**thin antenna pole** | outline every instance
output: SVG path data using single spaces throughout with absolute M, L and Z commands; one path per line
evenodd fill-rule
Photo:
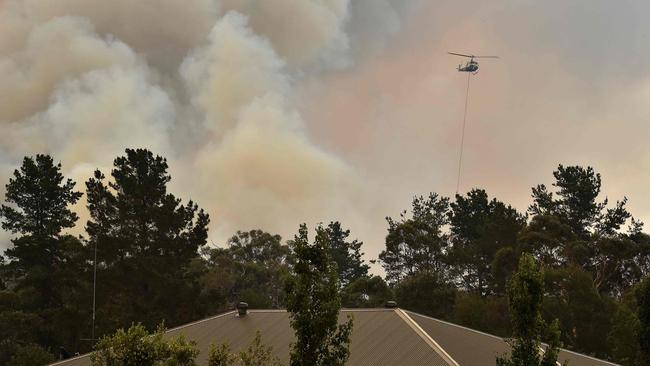
M 95 337 L 95 330 L 96 308 L 96 287 L 97 265 L 97 240 L 95 240 L 94 257 L 94 264 L 93 287 L 93 298 L 92 321 L 92 335 L 91 337 L 94 343 Z
M 458 167 L 457 180 L 456 191 L 456 195 L 458 194 L 460 182 L 461 174 L 462 163 L 464 144 L 464 138 L 465 132 L 466 120 L 468 105 L 468 99 L 471 73 L 469 71 L 468 73 L 465 103 L 463 120 L 461 138 Z

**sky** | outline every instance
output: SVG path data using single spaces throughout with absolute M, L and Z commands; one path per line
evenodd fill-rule
M 462 60 L 446 52 L 499 55 L 499 60 L 480 60 L 480 73 L 471 76 L 460 193 L 478 187 L 523 211 L 529 206 L 532 185 L 552 183 L 552 171 L 560 164 L 593 166 L 603 177 L 603 195 L 614 201 L 626 196 L 633 216 L 650 221 L 650 203 L 645 193 L 650 177 L 650 128 L 650 52 L 646 16 L 650 11 L 650 2 L 593 0 L 560 1 L 496 0 L 490 2 L 414 0 L 183 0 L 110 0 L 0 0 L 0 180 L 5 183 L 24 155 L 51 153 L 81 190 L 95 168 L 109 174 L 113 159 L 129 147 L 146 147 L 168 159 L 171 177 L 170 191 L 184 200 L 193 199 L 211 214 L 210 245 L 223 245 L 236 230 L 262 229 L 290 238 L 303 221 L 311 226 L 337 219 L 363 242 L 367 260 L 375 258 L 384 246 L 387 216 L 396 216 L 409 207 L 413 196 L 435 192 L 445 196 L 454 195 L 467 75 L 454 70 Z M 82 234 L 87 217 L 84 198 L 75 208 L 81 216 L 76 233 Z M 9 235 L 2 234 L 0 247 L 9 246 Z

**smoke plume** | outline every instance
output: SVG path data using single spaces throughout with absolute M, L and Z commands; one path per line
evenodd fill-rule
M 455 72 L 459 59 L 446 54 L 450 51 L 501 55 L 501 60 L 481 60 L 481 73 L 472 76 L 460 193 L 476 186 L 524 211 L 530 202 L 530 186 L 553 181 L 551 173 L 558 163 L 591 165 L 603 175 L 603 191 L 613 200 L 627 195 L 633 215 L 648 220 L 650 205 L 644 198 L 650 176 L 650 154 L 647 149 L 650 52 L 645 16 L 650 10 L 650 2 L 579 0 L 570 3 L 493 1 L 351 0 L 0 0 L 0 181 L 5 182 L 24 156 L 47 152 L 62 162 L 66 175 L 76 180 L 80 189 L 96 167 L 108 174 L 113 159 L 129 147 L 145 147 L 168 158 L 172 177 L 170 191 L 185 199 L 193 199 L 212 215 L 210 240 L 220 246 L 234 231 L 258 228 L 289 237 L 300 224 L 341 220 L 362 241 L 368 258 L 375 258 L 383 245 L 386 216 L 394 216 L 407 207 L 413 195 L 434 191 L 447 196 L 454 194 L 467 75 Z M 78 206 L 80 234 L 85 222 L 83 202 Z
M 239 229 L 260 228 L 289 236 L 300 224 L 340 219 L 364 229 L 362 210 L 368 210 L 361 178 L 345 160 L 312 141 L 298 107 L 297 84 L 307 78 L 350 66 L 353 61 L 347 28 L 351 8 L 347 0 L 293 1 L 250 1 L 166 0 L 153 2 L 65 0 L 58 1 L 8 0 L 0 3 L 0 169 L 3 182 L 26 154 L 49 153 L 63 163 L 65 173 L 77 181 L 80 189 L 96 167 L 109 172 L 113 158 L 129 147 L 145 147 L 169 158 L 173 192 L 196 201 L 212 215 L 211 240 L 217 244 Z M 80 230 L 86 217 L 82 202 L 77 209 L 81 213 Z

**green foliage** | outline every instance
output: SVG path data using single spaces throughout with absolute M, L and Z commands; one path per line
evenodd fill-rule
M 55 164 L 49 155 L 37 155 L 35 159 L 25 156 L 20 170 L 16 170 L 6 186 L 5 200 L 12 206 L 0 205 L 0 216 L 2 220 L 2 228 L 19 235 L 12 240 L 12 245 L 5 253 L 10 261 L 6 267 L 12 277 L 17 279 L 17 288 L 33 288 L 40 295 L 33 305 L 37 307 L 45 307 L 60 306 L 59 283 L 54 283 L 61 267 L 65 266 L 68 259 L 65 250 L 66 237 L 61 237 L 61 230 L 74 226 L 78 216 L 68 208 L 81 198 L 81 193 L 74 191 L 75 183 L 69 179 L 65 180 L 61 172 L 61 164 Z
M 85 251 L 80 240 L 72 236 L 64 234 L 63 230 L 73 227 L 78 216 L 69 208 L 78 201 L 82 194 L 74 190 L 75 183 L 63 176 L 61 164 L 56 164 L 49 155 L 36 155 L 35 158 L 25 157 L 20 168 L 16 170 L 6 186 L 5 200 L 8 205 L 0 205 L 0 215 L 3 229 L 15 234 L 11 247 L 4 252 L 9 261 L 0 267 L 0 274 L 9 291 L 3 293 L 3 300 L 13 297 L 12 303 L 0 304 L 0 328 L 7 332 L 0 331 L 0 339 L 5 339 L 0 364 L 8 363 L 10 358 L 17 360 L 27 360 L 32 349 L 34 360 L 52 357 L 43 349 L 57 349 L 62 346 L 78 348 L 80 335 L 79 326 L 84 323 L 78 320 L 84 315 L 85 297 L 77 296 L 84 288 L 82 276 L 86 265 Z
M 228 344 L 222 344 L 218 346 L 210 344 L 210 352 L 208 360 L 208 366 L 227 366 L 231 365 L 252 366 L 280 366 L 282 365 L 278 358 L 273 355 L 272 347 L 263 344 L 261 338 L 261 334 L 258 330 L 254 338 L 247 348 L 236 354 L 232 353 Z
M 646 278 L 640 285 L 637 294 L 639 329 L 638 333 L 639 347 L 639 364 L 643 366 L 650 365 L 650 278 Z
M 560 328 L 558 320 L 556 319 L 547 327 L 546 331 L 548 340 L 548 344 L 546 348 L 540 364 L 542 366 L 557 366 L 558 362 L 557 361 L 561 345 L 560 334 Z M 567 362 L 569 361 L 565 362 L 565 366 L 569 363 Z
M 494 296 L 484 297 L 474 293 L 460 293 L 456 295 L 453 311 L 452 321 L 474 329 L 505 337 L 511 335 L 510 320 L 508 306 L 508 301 L 506 297 L 498 297 Z
M 217 260 L 213 258 L 214 268 L 219 272 L 227 271 L 232 280 L 232 285 L 225 290 L 229 294 L 229 302 L 233 304 L 239 301 L 245 301 L 253 308 L 280 308 L 285 304 L 284 280 L 288 274 L 293 258 L 289 246 L 282 244 L 280 236 L 267 233 L 260 230 L 252 230 L 247 232 L 239 232 L 228 241 L 228 249 L 221 252 L 224 256 L 220 264 L 216 264 Z
M 520 259 L 517 271 L 512 278 L 508 286 L 508 294 L 511 316 L 513 338 L 509 341 L 511 348 L 510 355 L 502 357 L 497 357 L 496 364 L 500 366 L 547 366 L 556 364 L 559 344 L 559 329 L 556 321 L 549 329 L 551 341 L 544 355 L 540 356 L 541 341 L 544 324 L 541 316 L 541 312 L 544 290 L 543 272 L 538 268 L 533 257 L 525 253 Z
M 341 293 L 342 301 L 342 306 L 350 308 L 365 308 L 382 307 L 388 301 L 393 299 L 393 292 L 384 280 L 378 276 L 374 276 L 370 277 L 361 277 L 343 288 Z
M 293 261 L 293 255 L 288 245 L 283 244 L 279 235 L 273 235 L 260 230 L 253 230 L 245 232 L 238 232 L 227 241 L 227 248 L 211 248 L 203 251 L 203 257 L 195 265 L 200 268 L 200 279 L 204 299 L 208 304 L 211 312 L 223 311 L 233 306 L 240 301 L 246 301 L 251 308 L 281 308 L 285 306 L 285 300 L 284 281 L 288 274 Z
M 190 200 L 186 206 L 172 194 L 167 193 L 167 185 L 171 179 L 167 172 L 168 166 L 166 160 L 145 149 L 126 149 L 126 156 L 119 157 L 114 160 L 114 168 L 111 173 L 114 181 L 104 185 L 104 175 L 98 170 L 86 184 L 89 210 L 91 219 L 87 224 L 87 229 L 91 242 L 98 241 L 102 260 L 109 266 L 130 257 L 150 257 L 163 259 L 164 264 L 183 264 L 195 256 L 198 248 L 205 244 L 207 236 L 208 215 Z
M 43 365 L 47 365 L 55 361 L 54 356 L 49 352 L 37 344 L 25 344 L 27 345 L 18 346 L 7 363 L 2 363 L 8 366 Z
M 18 294 L 8 291 L 2 291 L 0 294 L 0 365 L 6 364 L 20 351 L 22 346 L 42 343 L 47 339 L 46 324 L 45 320 L 39 315 L 35 313 L 21 310 L 22 304 L 21 298 Z
M 277 357 L 273 356 L 272 348 L 261 343 L 261 335 L 258 330 L 254 339 L 246 349 L 239 352 L 239 358 L 242 366 L 280 366 L 281 364 Z
M 639 353 L 639 319 L 632 309 L 624 303 L 619 305 L 612 320 L 612 327 L 607 339 L 612 349 L 611 353 L 614 359 L 621 364 L 630 366 L 634 365 Z
M 560 323 L 561 329 L 565 330 L 562 334 L 563 343 L 572 348 L 581 350 L 586 353 L 598 356 L 605 357 L 605 351 L 608 347 L 606 337 L 611 325 L 611 316 L 615 311 L 612 302 L 600 294 L 594 286 L 591 274 L 579 267 L 572 266 L 558 269 L 549 269 L 545 271 L 545 287 L 547 291 L 544 302 L 543 311 L 547 319 L 557 318 Z
M 518 241 L 522 251 L 530 253 L 540 262 L 549 267 L 559 267 L 570 263 L 581 264 L 585 263 L 588 256 L 583 242 L 580 241 L 570 226 L 561 222 L 560 217 L 549 215 L 538 215 L 533 217 L 531 221 L 519 234 Z
M 379 258 L 386 272 L 386 278 L 389 283 L 395 283 L 406 277 L 421 271 L 433 271 L 442 274 L 446 268 L 444 252 L 448 245 L 448 235 L 443 231 L 449 220 L 449 200 L 432 192 L 426 199 L 422 196 L 413 198 L 412 207 L 412 217 L 408 219 L 405 210 L 398 221 L 387 217 L 388 227 L 388 233 L 386 237 L 386 249 L 379 254 Z
M 208 361 L 208 366 L 228 366 L 233 364 L 237 359 L 235 355 L 231 353 L 229 345 L 225 343 L 218 346 L 214 344 L 210 345 Z
M 515 248 L 517 243 L 517 235 L 526 223 L 526 217 L 518 212 L 513 208 L 495 199 L 489 200 L 485 190 L 475 189 L 467 193 L 467 197 L 456 195 L 456 201 L 451 203 L 450 226 L 452 247 L 449 252 L 449 260 L 452 266 L 455 277 L 459 278 L 461 287 L 467 290 L 485 296 L 491 294 L 498 287 L 494 282 L 500 280 L 494 276 L 493 266 L 499 251 L 505 248 Z
M 437 273 L 433 272 L 421 271 L 402 280 L 395 288 L 396 299 L 399 306 L 417 312 L 439 318 L 447 318 L 452 311 L 457 290 L 450 284 L 444 281 Z
M 316 235 L 313 245 L 309 243 L 308 234 L 306 226 L 302 225 L 291 244 L 294 249 L 296 257 L 296 262 L 293 275 L 289 278 L 286 285 L 287 297 L 287 309 L 290 314 L 292 327 L 295 331 L 296 341 L 292 346 L 290 357 L 292 366 L 329 366 L 344 365 L 349 357 L 349 345 L 353 322 L 350 316 L 345 323 L 338 325 L 338 318 L 341 301 L 339 290 L 339 284 L 336 267 L 330 256 L 331 248 L 330 238 L 326 230 L 320 226 L 316 228 Z
M 95 350 L 91 355 L 91 362 L 93 366 L 196 366 L 195 359 L 199 352 L 195 342 L 186 340 L 182 335 L 169 340 L 164 338 L 164 329 L 161 325 L 152 335 L 140 324 L 134 324 L 126 330 L 120 329 L 114 334 L 101 338 L 95 346 Z
M 517 248 L 509 247 L 503 247 L 497 251 L 491 264 L 491 269 L 493 281 L 492 287 L 492 292 L 497 296 L 505 296 L 507 284 L 512 274 L 515 272 L 519 255 L 519 251 Z
M 409 215 L 405 210 L 398 219 L 389 218 L 385 249 L 379 257 L 387 278 L 368 277 L 368 266 L 363 262 L 362 242 L 348 239 L 351 233 L 336 221 L 318 229 L 315 244 L 309 244 L 304 227 L 291 245 L 284 244 L 279 236 L 256 230 L 235 233 L 224 248 L 206 248 L 208 216 L 191 201 L 185 204 L 166 190 L 171 179 L 165 159 L 143 149 L 126 149 L 126 155 L 116 158 L 109 179 L 98 171 L 86 183 L 90 219 L 87 224 L 88 241 L 65 234 L 78 218 L 71 208 L 82 197 L 71 180 L 63 178 L 61 165 L 45 154 L 25 158 L 7 184 L 5 204 L 0 207 L 2 227 L 13 234 L 11 246 L 0 258 L 0 364 L 40 362 L 60 350 L 62 354 L 89 351 L 90 344 L 79 340 L 90 336 L 93 248 L 98 248 L 97 327 L 101 335 L 137 320 L 150 328 L 164 319 L 172 326 L 225 310 L 240 300 L 255 308 L 281 308 L 289 304 L 294 310 L 293 323 L 304 337 L 293 349 L 322 352 L 321 364 L 337 364 L 347 357 L 350 323 L 337 327 L 340 304 L 351 307 L 378 307 L 394 297 L 400 306 L 503 336 L 510 336 L 510 313 L 505 295 L 522 252 L 530 253 L 544 268 L 545 294 L 540 311 L 544 320 L 558 319 L 558 326 L 538 327 L 548 341 L 558 340 L 573 350 L 627 364 L 641 362 L 646 340 L 643 288 L 635 285 L 650 274 L 650 236 L 642 232 L 643 224 L 630 216 L 625 198 L 612 205 L 600 197 L 602 177 L 590 167 L 558 166 L 551 189 L 539 184 L 533 190 L 530 220 L 507 204 L 489 196 L 479 188 L 451 200 L 434 194 L 414 198 Z M 188 346 L 181 340 L 168 346 L 179 348 L 177 363 L 184 364 L 193 354 L 179 352 Z M 287 299 L 284 280 L 293 273 L 286 288 L 294 290 Z M 307 312 L 312 305 L 319 313 Z
M 3 229 L 19 234 L 32 236 L 39 239 L 52 238 L 58 237 L 62 229 L 73 227 L 75 222 L 79 217 L 67 207 L 76 203 L 82 194 L 74 190 L 75 183 L 69 179 L 65 180 L 61 172 L 61 164 L 54 164 L 53 159 L 48 155 L 38 155 L 34 158 L 25 157 L 20 170 L 15 170 L 6 187 L 5 199 L 7 203 L 14 204 L 16 208 L 5 205 L 0 205 L 0 215 L 3 219 L 2 225 Z M 21 251 L 7 251 L 10 257 L 17 255 Z M 56 251 L 52 251 L 51 255 L 57 255 Z
M 360 249 L 363 243 L 357 240 L 347 241 L 351 231 L 342 229 L 341 224 L 337 221 L 329 224 L 325 229 L 329 237 L 330 245 L 330 256 L 337 266 L 338 277 L 342 287 L 344 287 L 354 281 L 367 276 L 369 268 L 362 258 L 363 254 Z
M 566 167 L 559 165 L 557 170 L 553 172 L 555 179 L 553 186 L 557 188 L 557 198 L 556 200 L 543 183 L 532 189 L 534 202 L 528 210 L 535 215 L 552 215 L 558 217 L 572 229 L 579 237 L 584 238 L 588 237 L 590 233 L 595 232 L 605 235 L 611 235 L 618 231 L 625 222 L 631 216 L 625 207 L 627 198 L 617 202 L 614 208 L 606 209 L 609 200 L 597 201 L 601 188 L 601 176 L 592 167 L 570 166 Z
M 195 319 L 204 313 L 198 305 L 200 292 L 198 279 L 189 268 L 199 248 L 206 244 L 209 216 L 191 200 L 185 205 L 172 194 L 167 192 L 167 185 L 171 179 L 167 172 L 168 166 L 166 160 L 145 149 L 126 149 L 126 156 L 115 158 L 112 173 L 113 181 L 106 184 L 104 175 L 98 170 L 86 184 L 90 219 L 86 226 L 91 247 L 97 246 L 99 266 L 98 277 L 102 279 L 98 284 L 97 297 L 100 330 L 111 330 L 137 320 L 150 327 L 154 326 L 163 320 L 174 325 Z

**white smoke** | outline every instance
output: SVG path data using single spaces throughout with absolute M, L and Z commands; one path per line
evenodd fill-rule
M 286 76 L 283 72 L 284 63 L 276 54 L 267 40 L 256 35 L 247 26 L 245 17 L 238 13 L 232 12 L 225 15 L 215 26 L 208 37 L 209 43 L 205 46 L 197 49 L 185 59 L 180 69 L 194 106 L 204 114 L 207 127 L 213 130 L 223 132 L 234 125 L 241 110 L 256 98 L 272 92 L 286 95 L 289 90 L 289 84 Z
M 236 229 L 259 228 L 289 236 L 299 223 L 339 219 L 367 244 L 363 247 L 371 259 L 382 249 L 386 215 L 398 214 L 415 194 L 430 192 L 453 194 L 465 85 L 464 76 L 453 71 L 459 61 L 446 55 L 446 51 L 486 52 L 503 56 L 500 61 L 482 63 L 482 73 L 473 76 L 461 188 L 483 187 L 491 194 L 524 210 L 529 203 L 530 186 L 547 181 L 558 163 L 594 165 L 601 173 L 612 197 L 629 196 L 632 213 L 648 221 L 650 206 L 644 200 L 650 167 L 647 148 L 647 72 L 650 55 L 644 30 L 649 2 L 636 2 L 622 6 L 607 0 L 582 0 L 557 4 L 500 0 L 478 4 L 467 1 L 441 2 L 413 0 L 0 0 L 0 182 L 4 183 L 26 154 L 49 153 L 62 162 L 67 175 L 77 180 L 79 190 L 94 168 L 109 172 L 113 158 L 129 147 L 147 147 L 169 159 L 172 182 L 171 191 L 185 199 L 194 199 L 212 215 L 211 239 L 218 244 Z M 585 17 L 584 6 L 594 9 Z
M 66 174 L 76 180 L 80 189 L 96 167 L 109 174 L 112 160 L 128 147 L 145 147 L 169 159 L 174 194 L 195 200 L 212 215 L 211 236 L 218 243 L 238 229 L 260 228 L 289 236 L 302 221 L 313 223 L 347 217 L 362 227 L 362 180 L 344 160 L 317 146 L 310 139 L 296 105 L 296 81 L 309 74 L 343 67 L 351 63 L 346 25 L 350 16 L 348 0 L 294 1 L 254 1 L 164 0 L 153 4 L 149 2 L 82 0 L 35 1 L 6 0 L 0 3 L 0 163 L 0 177 L 4 182 L 23 156 L 47 152 L 62 162 Z M 84 218 L 83 206 L 78 208 Z
M 306 67 L 315 62 L 321 62 L 328 66 L 341 67 L 349 64 L 346 55 L 349 44 L 349 39 L 344 29 L 349 13 L 349 0 L 327 0 L 305 1 L 285 0 L 259 1 L 223 0 L 223 8 L 237 11 L 249 16 L 252 29 L 270 40 L 277 53 L 290 64 L 298 66 Z

